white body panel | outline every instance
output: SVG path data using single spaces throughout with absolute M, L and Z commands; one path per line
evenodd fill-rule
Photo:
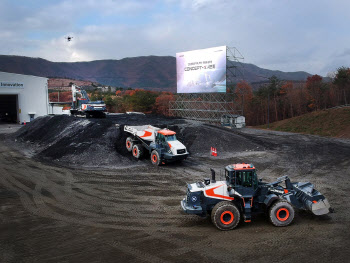
M 177 150 L 180 150 L 185 149 L 185 153 L 182 154 L 186 154 L 187 154 L 187 150 L 185 146 L 180 142 L 177 140 L 175 141 L 169 141 L 168 144 L 171 150 L 172 154 L 177 155 L 181 155 L 181 154 L 177 154 Z
M 86 110 L 88 106 L 93 107 L 95 109 L 102 109 L 106 107 L 106 105 L 104 104 L 94 104 L 86 103 L 82 103 L 81 106 L 81 110 Z
M 203 188 L 198 187 L 196 183 L 191 184 L 191 190 L 189 191 L 193 192 L 202 191 L 205 197 L 217 199 L 222 200 L 226 200 L 230 201 L 234 200 L 234 198 L 229 196 L 229 192 L 227 190 L 227 185 L 225 181 L 218 181 L 214 183 L 211 183 Z M 235 195 L 240 196 L 242 195 L 237 192 L 233 190 L 232 190 Z
M 50 106 L 49 109 L 49 114 L 60 115 L 70 115 L 70 110 L 63 110 L 63 107 L 61 106 Z
M 150 125 L 136 126 L 129 126 L 125 125 L 124 127 L 124 131 L 128 132 L 143 139 L 144 140 L 154 142 L 155 140 L 155 133 L 158 129 L 159 130 L 161 129 Z
M 243 116 L 238 116 L 240 117 L 236 117 L 234 120 L 234 124 L 236 128 L 241 128 L 245 127 L 245 117 Z
M 75 84 L 74 83 L 71 87 L 72 91 L 72 98 L 73 102 L 76 102 L 77 98 L 76 99 L 76 94 L 78 91 Z

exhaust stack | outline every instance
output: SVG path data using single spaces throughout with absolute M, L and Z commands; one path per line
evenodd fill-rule
M 215 176 L 215 172 L 211 167 L 210 169 L 212 174 L 212 178 L 211 183 L 216 183 Z

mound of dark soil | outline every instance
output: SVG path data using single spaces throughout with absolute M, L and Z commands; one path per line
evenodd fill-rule
M 67 164 L 91 167 L 120 167 L 137 164 L 138 160 L 132 157 L 131 153 L 126 150 L 125 141 L 128 134 L 124 132 L 124 125 L 145 125 L 149 124 L 162 128 L 168 128 L 176 131 L 179 139 L 185 144 L 192 156 L 209 156 L 210 151 L 210 147 L 215 147 L 220 155 L 245 151 L 260 150 L 258 145 L 238 135 L 224 129 L 215 128 L 201 123 L 188 121 L 181 119 L 169 118 L 153 115 L 122 114 L 109 116 L 105 119 L 88 119 L 69 116 L 64 115 L 40 117 L 22 128 L 13 135 L 17 141 L 23 143 L 26 147 L 30 147 L 36 157 L 46 160 L 66 163 Z
M 135 115 L 124 114 L 111 116 L 105 119 L 92 119 L 78 118 L 65 115 L 50 116 L 40 117 L 23 127 L 12 136 L 19 142 L 25 143 L 26 147 L 30 147 L 36 157 L 46 160 L 62 162 L 75 165 L 92 166 L 112 166 L 117 167 L 133 164 L 137 162 L 125 148 L 126 133 L 122 130 L 125 124 L 132 125 L 144 125 L 149 124 L 161 127 L 166 127 L 175 123 L 184 123 L 183 120 L 152 115 L 147 116 L 143 115 Z M 114 124 L 119 124 L 117 128 Z
M 183 131 L 179 131 L 180 135 L 183 135 L 183 139 L 185 144 L 192 155 L 199 156 L 207 156 L 210 151 L 211 147 L 215 147 L 220 157 L 231 153 L 232 155 L 238 153 L 248 151 L 252 151 L 263 150 L 263 147 L 231 131 L 224 128 L 218 128 L 203 124 L 201 125 L 188 126 L 183 129 Z

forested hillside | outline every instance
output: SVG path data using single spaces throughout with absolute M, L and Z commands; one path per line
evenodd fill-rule
M 314 111 L 325 109 L 336 106 L 350 103 L 350 68 L 341 67 L 337 71 L 332 81 L 325 82 L 321 76 L 317 75 L 309 76 L 306 82 L 297 84 L 289 81 L 282 81 L 276 77 L 271 77 L 268 83 L 261 86 L 257 91 L 253 92 L 251 85 L 245 82 L 239 82 L 235 88 L 234 86 L 235 102 L 237 110 L 243 110 L 243 113 L 246 117 L 248 125 L 260 125 L 298 116 Z

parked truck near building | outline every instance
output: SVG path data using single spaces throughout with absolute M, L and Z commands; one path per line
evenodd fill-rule
M 251 222 L 254 215 L 261 213 L 266 213 L 272 224 L 276 226 L 287 226 L 293 222 L 295 212 L 294 208 L 306 210 L 311 212 L 315 215 L 323 215 L 333 211 L 330 207 L 327 199 L 308 182 L 294 182 L 293 184 L 287 176 L 280 177 L 276 181 L 271 183 L 263 182 L 262 179 L 258 179 L 254 165 L 242 163 L 229 165 L 225 167 L 225 181 L 216 181 L 214 171 L 212 168 L 212 179 L 206 179 L 202 182 L 188 184 L 186 197 L 181 201 L 181 205 L 184 212 L 201 216 L 211 215 L 212 222 L 219 230 L 230 230 L 236 228 L 242 216 L 245 222 Z M 285 188 L 280 184 L 285 183 Z
M 90 101 L 90 100 L 86 91 L 80 87 L 79 87 L 74 84 L 72 84 L 72 96 L 73 100 L 72 107 L 70 111 L 72 115 L 85 115 L 87 118 L 92 117 L 96 117 L 105 118 L 106 116 L 105 112 L 107 111 L 105 103 L 102 101 Z
M 125 125 L 123 130 L 130 135 L 126 138 L 126 146 L 127 150 L 131 152 L 135 158 L 141 158 L 144 152 L 149 152 L 152 164 L 156 165 L 160 165 L 168 162 L 179 161 L 183 160 L 187 158 L 189 154 L 185 146 L 181 142 L 177 140 L 175 132 L 168 129 L 163 129 L 155 127 L 150 125 L 138 126 L 129 126 Z

